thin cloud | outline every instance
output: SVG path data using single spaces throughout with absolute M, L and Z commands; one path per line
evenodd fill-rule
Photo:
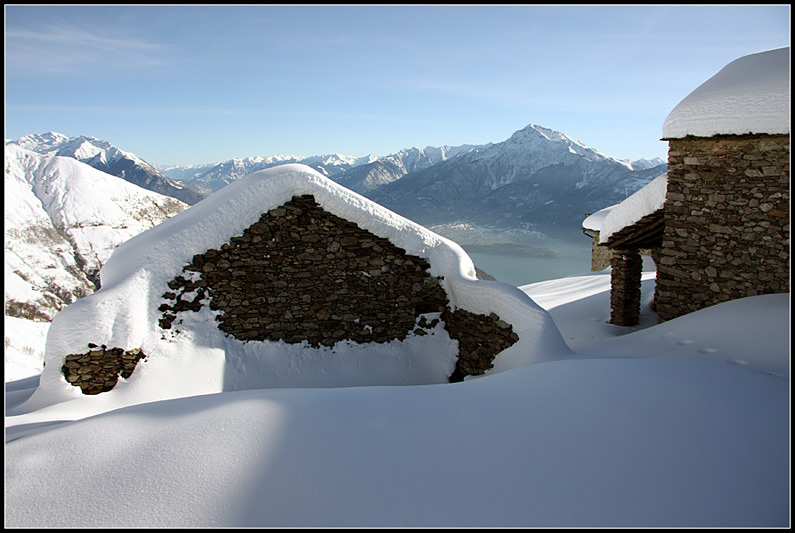
M 63 74 L 92 72 L 135 68 L 164 66 L 169 62 L 168 58 L 174 53 L 172 47 L 158 43 L 154 43 L 134 36 L 109 36 L 99 31 L 94 32 L 81 28 L 49 25 L 38 29 L 11 29 L 6 31 L 6 73 L 10 75 Z

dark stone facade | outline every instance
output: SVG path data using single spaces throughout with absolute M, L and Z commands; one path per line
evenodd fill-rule
M 496 355 L 519 340 L 518 336 L 513 330 L 511 325 L 502 320 L 494 312 L 487 316 L 473 313 L 460 309 L 452 311 L 447 307 L 442 318 L 451 337 L 459 340 L 459 355 L 455 369 L 449 380 L 453 382 L 462 381 L 465 376 L 483 374 L 487 370 L 493 367 L 493 361 Z
M 427 313 L 441 313 L 446 307 L 447 297 L 439 282 L 426 271 L 431 267 L 425 259 L 410 255 L 387 240 L 364 230 L 352 223 L 322 210 L 311 196 L 296 197 L 286 204 L 263 214 L 260 220 L 217 250 L 209 250 L 194 257 L 192 262 L 183 269 L 187 276 L 179 276 L 168 285 L 172 289 L 163 296 L 174 303 L 162 304 L 160 326 L 168 330 L 179 311 L 200 309 L 203 298 L 210 296 L 209 307 L 218 311 L 218 328 L 237 339 L 246 341 L 281 340 L 290 343 L 306 342 L 314 347 L 331 346 L 344 339 L 359 342 L 386 342 L 403 339 L 416 328 L 418 316 Z
M 459 357 L 450 381 L 460 381 L 467 375 L 482 374 L 493 366 L 494 356 L 520 339 L 511 326 L 494 313 L 487 316 L 450 308 L 448 298 L 439 278 L 429 275 L 430 265 L 426 259 L 410 254 L 390 242 L 322 209 L 311 195 L 295 197 L 284 205 L 264 213 L 258 221 L 218 249 L 211 249 L 196 255 L 183 271 L 169 282 L 160 307 L 159 326 L 164 330 L 178 331 L 181 323 L 180 313 L 199 311 L 205 305 L 216 311 L 217 328 L 241 341 L 282 341 L 288 343 L 307 343 L 313 347 L 332 346 L 337 342 L 382 343 L 405 339 L 409 334 L 424 335 L 442 320 L 450 336 L 459 342 Z M 62 370 L 67 381 L 87 394 L 98 394 L 112 389 L 120 377 L 129 378 L 143 355 L 140 350 L 91 346 L 88 353 L 67 355 Z
M 170 283 L 161 306 L 162 317 L 159 322 L 162 329 L 179 329 L 179 312 L 198 311 L 205 304 L 217 312 L 218 328 L 234 338 L 245 341 L 283 341 L 287 343 L 305 342 L 314 347 L 331 346 L 340 341 L 384 343 L 404 339 L 411 333 L 424 334 L 426 327 L 433 327 L 433 320 L 442 319 L 451 337 L 459 341 L 459 361 L 451 380 L 456 381 L 467 375 L 480 374 L 491 368 L 494 356 L 518 340 L 511 326 L 496 316 L 479 315 L 461 310 L 451 311 L 440 279 L 429 275 L 430 264 L 423 258 L 409 254 L 389 241 L 322 209 L 311 195 L 293 197 L 291 201 L 262 215 L 260 220 L 222 246 L 196 255 Z
M 707 138 L 670 139 L 667 195 L 665 207 L 665 233 L 657 264 L 656 306 L 659 320 L 666 320 L 729 300 L 762 294 L 789 292 L 790 262 L 790 177 L 790 135 L 727 135 Z

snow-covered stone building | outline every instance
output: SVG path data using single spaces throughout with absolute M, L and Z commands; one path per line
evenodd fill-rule
M 118 246 L 102 269 L 102 289 L 73 303 L 55 317 L 48 334 L 44 372 L 31 402 L 47 404 L 87 397 L 134 398 L 139 401 L 234 390 L 293 387 L 326 387 L 441 383 L 536 362 L 550 353 L 569 353 L 551 317 L 516 286 L 477 279 L 473 262 L 458 245 L 343 187 L 305 165 L 291 164 L 249 174 L 167 221 Z
M 665 232 L 658 262 L 656 302 L 659 319 L 666 320 L 725 301 L 759 294 L 789 292 L 790 270 L 790 69 L 790 48 L 786 47 L 739 58 L 729 64 L 680 102 L 668 116 L 663 126 L 663 139 L 669 142 L 668 186 L 665 207 Z
M 728 300 L 761 294 L 788 292 L 790 272 L 790 136 L 789 47 L 744 56 L 732 62 L 682 100 L 667 117 L 663 127 L 663 139 L 669 142 L 668 173 L 623 202 L 592 215 L 583 222 L 583 229 L 594 231 L 595 245 L 606 247 L 611 253 L 612 279 L 611 322 L 620 325 L 636 325 L 640 310 L 640 248 L 651 248 L 657 267 L 656 310 L 660 320 L 667 320 Z

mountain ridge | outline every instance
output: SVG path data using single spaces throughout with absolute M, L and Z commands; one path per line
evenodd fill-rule
M 121 178 L 145 189 L 178 199 L 190 205 L 202 200 L 205 196 L 186 183 L 175 181 L 161 172 L 154 166 L 134 154 L 121 150 L 105 140 L 83 135 L 71 138 L 63 134 L 51 131 L 43 134 L 29 134 L 14 141 L 6 142 L 6 145 L 14 145 L 45 156 L 54 156 L 69 157 L 108 174 Z
M 201 165 L 165 167 L 161 170 L 105 141 L 85 136 L 70 138 L 54 132 L 26 136 L 13 143 L 28 144 L 40 151 L 70 156 L 146 188 L 179 198 L 175 190 L 163 190 L 151 176 L 155 173 L 204 197 L 249 173 L 287 163 L 305 163 L 340 184 L 424 225 L 439 226 L 462 222 L 491 227 L 493 231 L 523 230 L 528 236 L 561 231 L 574 239 L 580 238 L 579 226 L 585 215 L 622 200 L 668 169 L 661 159 L 621 160 L 602 153 L 558 131 L 531 123 L 501 142 L 473 145 L 407 148 L 383 157 L 370 156 L 358 157 L 336 154 L 312 156 L 286 155 L 252 156 Z M 131 179 L 130 173 L 137 173 L 137 180 Z

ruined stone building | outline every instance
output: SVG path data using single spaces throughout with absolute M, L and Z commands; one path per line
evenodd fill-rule
M 562 341 L 550 317 L 516 287 L 477 279 L 474 266 L 459 246 L 351 192 L 303 165 L 287 165 L 252 174 L 116 249 L 103 270 L 103 289 L 65 309 L 52 323 L 42 390 L 68 398 L 76 392 L 95 396 L 118 388 L 119 382 L 143 395 L 193 394 L 259 388 L 455 382 L 490 371 L 499 355 L 515 348 L 527 359 L 539 345 Z

